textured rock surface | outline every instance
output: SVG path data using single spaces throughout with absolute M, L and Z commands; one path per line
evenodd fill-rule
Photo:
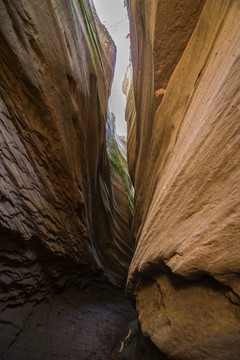
M 203 2 L 199 3 L 198 11 L 194 9 L 195 17 L 194 23 L 188 0 L 182 2 L 182 15 L 178 24 L 174 16 L 166 18 L 167 27 L 153 16 L 158 2 L 128 2 L 132 33 L 131 37 L 133 72 L 133 83 L 136 111 L 135 151 L 129 165 L 135 184 L 135 213 L 133 223 L 133 232 L 136 243 L 136 249 L 130 269 L 128 283 L 128 292 L 135 297 L 143 332 L 150 337 L 162 352 L 172 359 L 238 359 L 240 355 L 240 328 L 239 247 L 240 199 L 239 178 L 240 129 L 239 94 L 240 31 L 238 18 L 240 14 L 239 1 L 207 1 L 200 16 Z M 171 45 L 171 41 L 181 43 L 180 48 L 162 59 L 156 59 L 161 50 Z M 192 31 L 182 32 L 182 24 L 186 29 L 186 22 L 190 24 Z M 169 2 L 165 2 L 166 14 L 171 12 Z M 186 34 L 185 45 L 181 42 Z M 166 67 L 170 70 L 165 78 L 166 71 Z M 193 29 L 200 14 L 199 22 Z M 194 30 L 188 44 L 190 33 Z M 171 30 L 166 38 L 167 29 Z M 133 145 L 128 143 L 130 150 Z
M 118 282 L 126 276 L 129 259 L 119 265 L 112 243 L 102 195 L 102 187 L 110 188 L 110 175 L 106 152 L 105 135 L 105 125 L 107 109 L 107 102 L 113 70 L 115 54 L 114 45 L 103 27 L 98 24 L 100 37 L 99 41 L 91 12 L 87 2 L 78 3 L 60 1 L 56 4 L 46 0 L 37 6 L 32 2 L 10 1 L 1 1 L 1 75 L 0 79 L 1 105 L 1 227 L 19 233 L 27 241 L 37 236 L 44 245 L 58 256 L 68 257 L 78 263 L 93 263 L 93 257 L 105 270 L 112 281 Z M 125 255 L 116 247 L 117 254 L 124 259 Z M 122 201 L 127 203 L 127 196 Z M 108 249 L 112 246 L 110 254 Z
M 125 337 L 124 331 L 135 313 L 120 291 L 108 284 L 105 277 L 96 270 L 96 264 L 102 268 L 112 282 L 119 283 L 124 280 L 132 254 L 132 237 L 129 229 L 132 220 L 131 183 L 126 171 L 124 140 L 114 136 L 114 123 L 109 120 L 107 130 L 108 154 L 106 150 L 106 134 L 107 104 L 115 58 L 115 48 L 88 1 L 45 0 L 37 3 L 33 1 L 1 0 L 0 5 L 0 103 L 1 139 L 0 286 L 0 357 L 6 360 L 56 358 L 107 359 L 117 342 Z M 240 6 L 238 0 L 200 1 L 141 1 L 133 0 L 128 2 L 131 30 L 132 63 L 123 88 L 129 100 L 126 111 L 129 139 L 128 149 L 130 173 L 135 185 L 135 210 L 132 227 L 136 250 L 130 267 L 127 290 L 130 296 L 135 299 L 143 334 L 151 338 L 158 350 L 139 334 L 133 359 L 156 358 L 185 360 L 212 359 L 231 360 L 240 358 L 239 206 L 240 98 L 239 88 L 240 40 Z
M 0 213 L 0 305 L 1 309 L 0 318 L 0 357 L 7 360 L 56 358 L 105 359 L 109 357 L 112 349 L 126 324 L 134 315 L 133 310 L 120 291 L 106 284 L 108 280 L 96 274 L 96 266 L 100 266 L 112 282 L 119 283 L 127 276 L 128 267 L 132 254 L 132 243 L 129 229 L 132 216 L 129 209 L 127 194 L 121 182 L 120 194 L 111 182 L 111 176 L 107 156 L 105 136 L 106 132 L 107 104 L 115 61 L 115 48 L 111 39 L 92 11 L 88 1 L 36 1 L 0 0 L 0 142 L 0 184 L 1 188 Z M 114 213 L 110 216 L 104 202 L 106 193 Z M 74 283 L 78 288 L 71 288 Z
M 132 1 L 127 1 L 130 20 L 131 42 L 131 57 L 133 68 L 133 87 L 139 91 L 134 91 L 138 126 L 135 125 L 134 119 L 131 120 L 133 127 L 136 127 L 135 134 L 131 134 L 131 127 L 129 130 L 129 146 L 131 147 L 131 139 L 133 138 L 136 144 L 134 149 L 130 150 L 135 154 L 136 159 L 129 164 L 130 173 L 134 175 L 133 179 L 135 184 L 137 201 L 140 201 L 141 188 L 144 177 L 136 175 L 142 173 L 148 158 L 148 150 L 152 135 L 153 127 L 153 118 L 156 107 L 160 102 L 169 79 L 194 29 L 205 0 L 198 0 L 193 3 L 191 0 L 179 1 L 172 1 L 170 5 L 168 0 L 160 1 L 154 0 L 141 2 L 134 0 Z M 138 212 L 143 209 L 136 209 L 136 219 Z M 156 92 L 155 96 L 152 95 Z
M 102 194 L 107 214 L 109 225 L 109 227 L 112 237 L 111 247 L 109 245 L 109 255 L 116 257 L 116 262 L 122 264 L 123 268 L 128 268 L 133 255 L 133 247 L 131 231 L 131 225 L 133 210 L 133 197 L 131 189 L 132 185 L 128 172 L 126 148 L 126 141 L 125 137 L 121 137 L 116 134 L 115 119 L 113 114 L 108 116 L 106 131 L 106 137 L 108 158 L 110 167 L 111 181 L 111 186 L 110 191 L 106 189 Z M 115 249 L 119 249 L 118 253 Z M 127 197 L 127 201 L 123 201 L 126 199 Z M 111 252 L 111 248 L 112 246 L 112 254 Z
M 74 271 L 74 276 L 63 279 L 57 284 L 41 291 L 37 296 L 26 299 L 18 307 L 15 299 L 14 306 L 9 304 L 7 308 L 1 308 L 0 321 L 0 359 L 8 360 L 79 359 L 105 360 L 111 358 L 111 352 L 115 345 L 124 335 L 124 330 L 130 320 L 136 317 L 135 312 L 120 290 L 108 285 L 105 278 L 96 273 L 88 274 L 83 271 L 78 271 L 70 266 L 69 270 Z
M 129 172 L 132 179 L 134 179 L 135 159 L 136 161 L 137 155 L 135 154 L 136 148 L 136 110 L 132 77 L 133 76 L 132 71 L 132 63 L 130 63 L 125 75 L 125 78 L 123 84 L 123 91 L 127 98 L 125 113 L 125 118 L 127 122 L 127 139 L 128 137 L 127 146 L 127 156 Z
M 198 280 L 191 282 L 172 274 L 163 274 L 158 276 L 153 280 L 144 280 L 141 285 L 142 286 L 137 295 L 137 309 L 139 313 L 139 320 L 141 324 L 143 333 L 148 335 L 161 351 L 171 359 L 182 359 L 186 360 L 195 359 L 238 359 L 240 348 L 239 325 L 240 318 L 239 307 L 230 303 L 228 298 L 224 294 L 224 290 L 227 294 L 228 289 L 220 285 L 214 280 L 208 277 L 204 277 Z

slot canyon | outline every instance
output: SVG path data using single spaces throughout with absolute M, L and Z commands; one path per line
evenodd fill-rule
M 122 86 L 126 99 L 125 119 L 127 126 L 127 138 L 116 133 L 115 118 L 108 107 L 116 60 L 117 49 L 107 29 L 98 17 L 93 0 L 0 0 L 0 317 L 0 360 L 7 360 L 213 360 L 240 360 L 240 14 L 240 0 L 125 0 L 121 6 L 126 7 L 131 34 L 126 34 L 130 45 L 130 61 Z

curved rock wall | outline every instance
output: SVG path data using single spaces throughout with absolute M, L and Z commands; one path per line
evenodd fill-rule
M 132 63 L 130 62 L 129 66 L 126 72 L 125 77 L 123 84 L 123 91 L 127 98 L 126 105 L 125 114 L 125 118 L 127 122 L 127 156 L 129 172 L 132 180 L 134 180 L 135 163 L 137 156 L 135 153 L 136 149 L 136 108 L 135 104 L 133 84 L 132 77 L 133 76 L 132 71 Z
M 240 50 L 239 23 L 240 7 L 238 1 L 207 1 L 202 10 L 203 2 L 195 2 L 193 7 L 189 1 L 175 1 L 175 13 L 168 17 L 173 10 L 168 2 L 142 2 L 132 1 L 128 3 L 132 34 L 131 39 L 133 74 L 133 85 L 136 108 L 134 158 L 130 162 L 130 171 L 135 183 L 135 213 L 133 221 L 133 233 L 136 243 L 136 249 L 130 268 L 128 280 L 128 293 L 135 298 L 143 333 L 149 336 L 162 352 L 172 359 L 238 359 L 240 355 L 239 307 L 240 303 L 239 274 L 239 223 L 240 217 L 239 190 L 239 117 L 239 72 Z M 131 134 L 129 148 L 133 147 Z M 172 49 L 171 44 L 178 46 Z
M 121 264 L 122 269 L 128 269 L 130 263 L 133 255 L 133 244 L 131 232 L 131 228 L 132 216 L 134 211 L 133 204 L 132 185 L 130 177 L 128 173 L 126 146 L 126 138 L 116 135 L 115 118 L 113 114 L 109 114 L 107 121 L 106 134 L 107 152 L 110 169 L 110 174 L 111 186 L 108 188 L 102 186 L 102 198 L 104 201 L 105 208 L 112 240 L 108 247 L 108 251 L 107 253 L 109 258 L 114 257 L 116 264 Z M 119 273 L 120 268 L 116 268 L 116 273 Z M 113 272 L 114 268 L 110 267 L 110 271 Z
M 115 63 L 115 45 L 96 15 L 93 4 L 86 1 L 45 0 L 39 1 L 0 0 L 0 121 L 1 125 L 0 172 L 1 197 L 0 204 L 0 359 L 57 359 L 76 358 L 85 359 L 110 358 L 111 350 L 123 336 L 127 322 L 137 315 L 120 290 L 108 284 L 106 278 L 95 268 L 100 267 L 114 284 L 126 279 L 132 252 L 132 240 L 130 229 L 132 215 L 130 211 L 126 184 L 117 177 L 112 183 L 106 148 L 107 105 Z M 106 192 L 109 208 L 105 203 Z
M 1 70 L 0 82 L 1 106 L 1 211 L 0 219 L 2 231 L 17 234 L 28 242 L 37 241 L 56 256 L 70 259 L 76 263 L 93 264 L 97 261 L 113 282 L 118 282 L 126 276 L 131 255 L 127 254 L 125 262 L 119 262 L 118 258 L 125 259 L 125 255 L 113 244 L 102 196 L 102 188 L 111 188 L 109 167 L 106 152 L 105 129 L 108 100 L 115 62 L 115 46 L 104 28 L 99 22 L 87 1 L 78 2 L 74 1 L 42 1 L 36 7 L 36 2 L 8 1 L 2 0 L 1 5 L 0 38 L 1 44 L 0 66 Z M 122 196 L 122 202 L 128 204 L 127 196 Z M 110 257 L 109 246 L 114 255 Z M 130 221 L 130 215 L 125 221 Z M 115 248 L 118 255 L 114 254 Z

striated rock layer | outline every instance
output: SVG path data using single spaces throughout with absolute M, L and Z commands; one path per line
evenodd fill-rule
M 112 79 L 115 57 L 115 47 L 105 29 L 94 18 L 87 2 L 61 1 L 56 3 L 46 0 L 37 6 L 33 2 L 11 1 L 1 1 L 0 39 L 1 43 L 0 63 L 1 67 L 0 85 L 1 103 L 1 211 L 0 220 L 2 229 L 16 233 L 30 243 L 34 237 L 56 256 L 67 257 L 77 263 L 98 263 L 106 272 L 113 282 L 118 282 L 126 276 L 129 262 L 129 253 L 125 254 L 118 247 L 113 245 L 102 194 L 102 188 L 111 188 L 109 167 L 106 154 L 105 129 L 108 96 Z M 128 203 L 127 196 L 122 196 L 122 202 Z M 131 247 L 130 240 L 126 240 L 126 247 Z M 130 215 L 127 214 L 126 222 L 130 221 Z M 95 20 L 99 31 L 99 37 L 96 29 Z M 109 254 L 109 246 L 113 248 Z
M 240 244 L 239 240 L 240 206 L 239 176 L 240 172 L 240 113 L 239 108 L 240 98 L 239 83 L 240 47 L 239 2 L 226 0 L 208 1 L 176 1 L 172 7 L 168 1 L 128 1 L 130 19 L 134 101 L 129 84 L 127 93 L 130 103 L 127 114 L 130 119 L 128 153 L 132 152 L 129 161 L 130 173 L 135 183 L 135 211 L 132 230 L 136 244 L 136 249 L 130 268 L 127 287 L 129 295 L 135 298 L 140 321 L 144 335 L 148 335 L 161 351 L 170 359 L 238 359 L 240 355 L 240 278 Z
M 126 182 L 112 183 L 106 148 L 106 134 L 107 104 L 115 63 L 115 47 L 105 28 L 100 24 L 92 4 L 85 0 L 80 1 L 50 0 L 36 1 L 0 0 L 0 134 L 1 138 L 0 157 L 0 232 L 0 325 L 0 357 L 4 359 L 91 358 L 107 358 L 127 323 L 135 314 L 130 305 L 119 291 L 107 284 L 107 279 L 95 269 L 99 266 L 112 282 L 118 284 L 126 278 L 132 254 L 132 241 L 130 227 L 132 215 L 130 210 Z M 74 284 L 77 290 L 70 288 Z M 109 215 L 109 208 L 114 209 Z

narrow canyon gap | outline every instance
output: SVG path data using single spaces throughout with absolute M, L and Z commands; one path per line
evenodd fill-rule
M 108 107 L 116 58 L 116 47 L 106 28 L 99 20 L 92 0 L 0 0 L 0 197 L 0 360 L 82 359 L 105 360 L 111 359 L 236 360 L 240 358 L 240 191 L 239 187 L 240 163 L 240 4 L 238 0 L 127 0 L 121 5 L 127 8 L 130 25 L 130 36 L 125 40 L 130 42 L 130 61 L 123 84 L 126 100 L 127 142 L 115 134 L 114 117 Z M 136 191 L 133 200 L 132 183 Z

